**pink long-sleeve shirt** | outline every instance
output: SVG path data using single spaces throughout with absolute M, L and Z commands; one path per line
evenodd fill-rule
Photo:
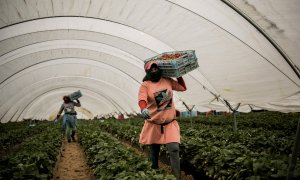
M 185 91 L 186 87 L 180 84 L 176 81 L 170 78 L 162 77 L 158 82 L 144 81 L 141 86 L 139 90 L 139 102 L 144 101 L 147 103 L 147 107 L 150 112 L 151 118 L 145 121 L 143 128 L 141 132 L 139 142 L 142 144 L 164 144 L 172 142 L 180 143 L 180 129 L 177 121 L 173 121 L 176 117 L 176 111 L 174 105 L 173 94 L 173 90 L 178 91 Z M 163 127 L 163 133 L 162 133 L 160 124 L 171 122 Z

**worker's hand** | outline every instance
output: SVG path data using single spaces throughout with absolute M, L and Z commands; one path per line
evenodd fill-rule
M 150 119 L 151 118 L 149 110 L 146 108 L 144 108 L 141 112 L 142 115 L 144 119 Z

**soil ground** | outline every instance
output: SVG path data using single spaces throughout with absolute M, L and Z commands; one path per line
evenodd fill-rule
M 54 179 L 59 180 L 94 180 L 96 179 L 93 174 L 89 167 L 88 168 L 86 157 L 82 147 L 80 145 L 77 141 L 75 142 L 68 143 L 65 138 L 62 144 L 61 153 L 59 158 L 57 162 L 54 174 Z
M 60 154 L 55 168 L 54 177 L 55 180 L 94 180 L 96 179 L 91 170 L 88 166 L 87 163 L 86 157 L 83 149 L 77 141 L 75 142 L 68 143 L 66 139 L 65 139 L 62 144 L 61 152 Z M 148 157 L 148 153 L 139 149 L 133 147 L 129 144 L 125 142 L 123 142 L 123 144 L 132 149 L 138 154 L 142 155 L 146 158 Z M 171 170 L 170 166 L 163 163 L 159 161 L 159 167 L 163 169 L 167 172 L 171 174 Z M 182 171 L 181 179 L 184 180 L 193 180 L 193 176 L 187 175 Z

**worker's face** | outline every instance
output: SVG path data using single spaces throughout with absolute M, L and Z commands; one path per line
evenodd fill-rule
M 150 73 L 154 73 L 158 71 L 158 67 L 156 66 L 152 66 L 150 69 Z
M 70 102 L 68 98 L 63 98 L 64 102 L 66 103 Z
M 153 65 L 149 70 L 150 76 L 151 74 L 152 80 L 150 81 L 157 82 L 160 80 L 162 74 L 161 71 L 157 66 L 158 65 Z

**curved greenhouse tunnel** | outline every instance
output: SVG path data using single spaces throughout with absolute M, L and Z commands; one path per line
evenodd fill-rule
M 218 111 L 232 111 L 234 119 L 236 111 L 247 112 L 254 110 L 267 110 L 287 113 L 300 111 L 300 0 L 285 1 L 275 0 L 197 0 L 89 0 L 85 1 L 79 0 L 0 0 L 0 123 L 22 121 L 27 119 L 54 120 L 62 103 L 62 97 L 78 90 L 84 95 L 80 98 L 82 107 L 76 108 L 78 119 L 91 119 L 103 115 L 136 114 L 140 112 L 138 104 L 138 90 L 145 74 L 144 61 L 161 53 L 174 51 L 195 50 L 199 67 L 183 76 L 188 91 L 173 93 L 176 110 L 187 111 L 186 105 L 199 112 Z M 300 123 L 297 131 L 300 137 Z
M 46 92 L 57 91 L 64 87 L 72 86 L 72 89 L 82 89 L 85 93 L 84 89 L 92 90 L 103 97 L 107 101 L 114 105 L 113 112 L 116 111 L 122 112 L 127 111 L 135 107 L 127 106 L 132 103 L 136 101 L 132 96 L 128 95 L 129 90 L 126 91 L 126 89 L 123 85 L 123 89 L 118 88 L 116 85 L 100 80 L 93 78 L 84 77 L 76 76 L 70 77 L 66 76 L 64 77 L 60 77 L 50 78 L 46 80 L 36 82 L 31 86 L 22 89 L 15 98 L 10 98 L 8 102 L 2 106 L 0 108 L 2 111 L 6 111 L 5 115 L 9 120 L 9 115 L 12 116 L 15 108 L 22 110 L 21 106 L 22 107 L 26 108 L 26 106 L 38 97 L 42 95 Z M 58 112 L 58 110 L 62 101 L 62 95 L 55 98 L 56 102 L 55 104 L 60 103 L 56 107 Z M 51 102 L 54 98 L 47 98 L 43 99 L 43 102 Z M 5 109 L 10 103 L 12 107 L 9 110 Z M 95 106 L 94 108 L 102 109 L 101 107 Z M 24 94 L 30 94 L 30 96 L 28 95 L 23 98 Z M 45 106 L 49 106 L 49 103 L 46 103 Z M 87 94 L 89 96 L 89 90 Z M 97 96 L 94 95 L 96 99 Z M 122 101 L 119 100 L 122 99 Z M 89 103 L 89 101 L 86 102 Z
M 67 66 L 76 71 L 75 76 L 89 76 L 109 82 L 121 75 L 128 80 L 116 82 L 116 86 L 121 89 L 128 87 L 125 91 L 134 99 L 139 85 L 144 75 L 143 66 L 143 60 L 163 52 L 178 50 L 194 49 L 198 58 L 199 68 L 185 76 L 188 87 L 188 92 L 176 94 L 176 106 L 181 110 L 185 110 L 182 101 L 194 106 L 197 111 L 206 111 L 212 109 L 223 110 L 228 108 L 221 100 L 225 100 L 233 105 L 241 104 L 239 111 L 250 112 L 249 105 L 254 107 L 285 112 L 295 112 L 299 110 L 298 96 L 300 84 L 297 72 L 292 68 L 299 69 L 298 56 L 294 46 L 285 46 L 287 41 L 280 38 L 285 36 L 288 41 L 296 36 L 291 31 L 297 32 L 295 27 L 285 21 L 286 28 L 294 27 L 281 32 L 283 22 L 278 21 L 269 13 L 273 10 L 267 8 L 267 3 L 258 5 L 255 0 L 223 1 L 159 1 L 155 3 L 134 0 L 128 1 L 91 1 L 87 4 L 78 0 L 62 2 L 49 0 L 44 2 L 32 1 L 28 2 L 10 1 L 1 1 L 0 47 L 1 98 L 1 114 L 1 122 L 10 121 L 12 116 L 4 116 L 12 103 L 8 103 L 6 98 L 15 99 L 14 94 L 18 94 L 13 89 L 18 90 L 22 81 L 27 86 L 50 76 L 44 76 L 43 71 L 53 77 L 58 76 L 69 76 L 62 70 L 68 70 Z M 115 73 L 108 74 L 98 71 L 92 67 L 102 64 L 117 69 L 121 74 Z M 267 2 L 272 4 L 274 9 L 281 10 L 280 6 L 293 9 L 290 13 L 294 16 L 297 8 L 271 1 Z M 138 110 L 136 102 L 132 101 L 127 113 Z M 286 106 L 287 102 L 293 103 L 292 109 Z M 265 17 L 260 21 L 254 22 L 259 17 Z M 46 66 L 42 71 L 37 69 L 41 66 Z M 283 13 L 282 19 L 290 18 Z M 67 60 L 75 64 L 66 64 Z M 32 76 L 41 78 L 32 80 Z M 18 80 L 21 75 L 22 80 Z M 54 68 L 55 64 L 59 66 Z

